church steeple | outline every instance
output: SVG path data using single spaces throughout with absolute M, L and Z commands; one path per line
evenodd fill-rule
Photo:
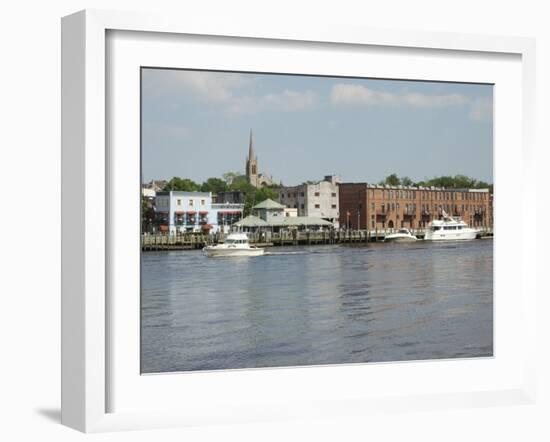
M 254 149 L 253 141 L 252 130 L 250 130 L 249 143 L 249 148 L 248 155 L 246 163 L 246 173 L 247 181 L 255 187 L 259 187 L 258 174 L 258 161 L 255 154 Z
M 249 149 L 248 158 L 250 161 L 254 161 L 256 159 L 255 156 L 253 141 L 253 136 L 252 131 L 250 128 L 249 145 Z

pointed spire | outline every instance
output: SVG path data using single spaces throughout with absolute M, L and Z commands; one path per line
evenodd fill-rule
M 250 161 L 254 161 L 255 159 L 255 154 L 254 150 L 253 141 L 252 131 L 250 128 L 249 150 L 248 157 L 248 158 Z

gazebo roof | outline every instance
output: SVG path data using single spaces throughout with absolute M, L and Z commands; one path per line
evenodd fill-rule
M 283 209 L 286 207 L 285 206 L 276 202 L 271 199 L 267 199 L 254 206 L 253 209 Z
M 252 215 L 250 215 L 235 223 L 234 225 L 238 227 L 265 227 L 269 225 L 266 221 L 262 220 L 262 219 Z
M 285 217 L 279 221 L 272 221 L 268 225 L 281 227 L 282 226 L 333 226 L 333 223 L 318 217 Z

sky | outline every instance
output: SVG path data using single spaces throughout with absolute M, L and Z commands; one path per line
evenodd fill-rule
M 244 173 L 251 129 L 260 171 L 285 185 L 296 185 L 308 180 L 321 180 L 325 175 L 339 174 L 344 182 L 363 182 L 376 183 L 392 173 L 418 180 L 444 175 L 462 174 L 491 183 L 493 178 L 493 85 L 394 80 L 158 69 L 142 68 L 142 175 L 144 183 L 153 179 L 169 179 L 175 176 L 191 179 L 200 183 L 211 177 L 220 177 L 227 171 Z

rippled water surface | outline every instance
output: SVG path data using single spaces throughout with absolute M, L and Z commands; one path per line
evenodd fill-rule
M 200 251 L 150 252 L 142 253 L 141 338 L 141 363 L 143 373 L 239 368 L 310 365 L 344 363 L 491 356 L 493 351 L 493 243 L 490 239 L 453 243 L 373 244 L 359 247 L 343 246 L 320 246 L 271 248 L 264 256 L 247 258 L 208 258 Z

